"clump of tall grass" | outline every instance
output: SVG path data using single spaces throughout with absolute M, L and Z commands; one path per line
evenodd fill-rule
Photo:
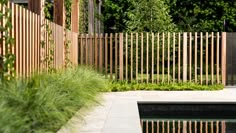
M 69 69 L 65 71 L 61 71 L 53 74 L 45 74 L 36 75 L 31 78 L 27 80 L 17 80 L 6 83 L 1 84 L 0 91 L 0 133 L 10 133 L 14 132 L 23 133 L 29 132 L 36 133 L 55 132 L 61 128 L 82 106 L 88 102 L 95 101 L 96 94 L 106 88 L 106 80 L 98 74 L 87 68 L 77 68 Z

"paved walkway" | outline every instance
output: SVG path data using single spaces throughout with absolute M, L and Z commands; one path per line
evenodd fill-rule
M 139 116 L 137 104 L 138 101 L 164 101 L 168 102 L 175 101 L 199 101 L 204 102 L 202 101 L 210 102 L 208 101 L 217 102 L 236 102 L 236 88 L 227 88 L 220 91 L 137 91 L 105 93 L 102 96 L 104 100 L 100 103 L 102 104 L 95 107 L 95 108 L 84 115 L 83 120 L 79 119 L 76 117 L 72 118 L 73 124 L 65 128 L 58 133 L 141 133 L 140 121 Z

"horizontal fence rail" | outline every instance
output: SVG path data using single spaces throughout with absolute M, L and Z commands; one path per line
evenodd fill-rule
M 226 122 L 224 121 L 187 121 L 173 120 L 167 121 L 169 120 L 141 120 L 141 124 L 142 130 L 143 133 L 226 133 Z
M 9 3 L 7 8 L 12 11 L 10 23 L 12 23 L 12 30 L 10 31 L 10 35 L 14 40 L 14 45 L 11 46 L 11 52 L 16 56 L 15 69 L 18 76 L 30 76 L 34 72 L 38 72 L 44 70 L 48 70 L 49 64 L 42 61 L 49 56 L 51 51 L 54 54 L 52 62 L 54 68 L 61 68 L 65 63 L 65 45 L 63 39 L 65 35 L 69 43 L 69 55 L 70 61 L 74 64 L 78 64 L 78 36 L 75 32 L 67 31 L 64 36 L 64 31 L 63 27 L 56 24 L 48 20 L 44 19 L 44 24 L 49 26 L 50 31 L 45 28 L 42 31 L 43 25 L 41 22 L 42 16 L 36 14 L 20 6 L 13 3 Z M 6 47 L 5 45 L 5 41 L 0 42 L 0 56 L 4 56 Z M 5 19 L 2 19 L 0 25 L 3 26 L 6 24 Z M 1 4 L 0 6 L 1 12 L 7 10 Z M 50 33 L 51 35 L 52 38 L 50 38 Z M 42 41 L 44 42 L 42 45 Z
M 135 81 L 149 83 L 160 83 L 181 82 L 185 81 L 194 82 L 202 84 L 217 84 L 225 82 L 225 66 L 224 61 L 225 51 L 224 44 L 225 38 L 224 33 L 203 32 L 197 33 L 185 33 L 125 33 L 97 34 L 93 35 L 89 34 L 83 34 L 79 35 L 79 63 L 83 65 L 88 65 L 92 66 L 100 72 L 105 74 L 105 76 L 112 80 L 118 80 Z

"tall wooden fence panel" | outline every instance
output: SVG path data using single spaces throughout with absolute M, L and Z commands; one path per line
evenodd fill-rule
M 157 83 L 164 82 L 168 83 L 173 82 L 187 82 L 185 81 L 197 82 L 201 84 L 207 84 L 224 83 L 225 79 L 225 71 L 224 56 L 225 52 L 224 48 L 225 44 L 225 40 L 224 33 L 203 32 L 197 33 L 198 32 L 190 33 L 185 32 L 183 33 L 123 33 L 97 34 L 93 35 L 83 34 L 79 35 L 79 63 L 85 65 L 89 65 L 94 67 L 101 72 L 105 74 L 105 76 L 112 80 L 122 80 L 143 82 L 150 83 Z
M 50 30 L 46 30 L 45 25 L 41 25 L 40 21 L 42 17 L 20 6 L 13 3 L 9 3 L 7 8 L 0 5 L 1 11 L 5 11 L 8 7 L 12 12 L 11 19 L 10 21 L 12 25 L 12 30 L 10 31 L 10 35 L 14 40 L 14 45 L 11 46 L 11 52 L 16 56 L 15 67 L 16 73 L 20 76 L 30 76 L 33 72 L 37 72 L 45 70 L 48 70 L 49 64 L 44 61 L 50 54 L 53 55 L 52 63 L 54 67 L 58 69 L 63 67 L 65 63 L 65 45 L 63 40 L 64 36 L 64 31 L 63 27 L 49 21 L 50 20 L 45 20 L 45 24 L 48 25 Z M 70 43 L 69 48 L 69 55 L 70 61 L 74 64 L 78 64 L 78 37 L 77 33 L 74 33 L 70 31 L 67 31 L 66 34 L 67 39 Z M 0 54 L 2 58 L 5 54 L 5 50 L 6 48 L 5 44 L 5 40 L 0 42 Z M 0 25 L 4 27 L 6 24 L 6 20 L 5 18 L 1 21 Z M 44 27 L 43 34 L 40 30 Z M 44 39 L 41 38 L 41 35 L 44 35 Z M 1 33 L 1 38 L 4 33 Z

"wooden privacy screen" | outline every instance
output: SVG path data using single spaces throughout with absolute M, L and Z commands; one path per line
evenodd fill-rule
M 44 30 L 44 33 L 41 33 L 42 24 L 40 24 L 41 16 L 38 15 L 30 11 L 12 3 L 9 3 L 8 6 L 12 12 L 11 18 L 11 22 L 13 27 L 9 34 L 15 39 L 14 45 L 10 48 L 12 53 L 16 56 L 16 60 L 15 67 L 16 71 L 19 76 L 29 76 L 33 72 L 38 72 L 43 70 L 47 70 L 49 64 L 43 62 L 42 60 L 48 55 L 49 55 L 50 49 L 54 49 L 54 57 L 53 64 L 55 68 L 60 68 L 64 65 L 65 61 L 65 48 L 63 39 L 64 35 L 64 29 L 60 26 L 45 19 L 45 23 L 48 24 L 52 32 L 52 42 L 50 42 L 49 33 L 48 31 Z M 78 42 L 78 38 L 77 34 L 67 30 L 66 34 L 67 38 L 70 42 L 70 59 L 73 64 L 77 64 L 78 60 L 77 49 Z M 0 55 L 4 55 L 6 47 L 4 40 L 0 44 Z M 41 35 L 44 35 L 44 40 L 45 44 L 46 45 L 42 46 L 41 39 Z M 3 26 L 6 24 L 6 19 L 2 19 L 0 24 Z M 0 5 L 1 11 L 6 9 Z
M 198 82 L 202 84 L 206 84 L 225 83 L 225 53 L 226 55 L 225 46 L 226 45 L 225 38 L 225 33 L 220 34 L 219 32 L 215 33 L 202 32 L 198 33 L 189 33 L 183 32 L 185 33 L 116 33 L 95 35 L 81 34 L 79 37 L 79 62 L 80 64 L 93 66 L 111 80 L 123 80 L 155 83 L 164 82 L 170 83 L 171 82 L 180 82 L 187 81 Z
M 171 121 L 165 120 L 141 120 L 141 124 L 142 130 L 143 133 L 226 133 L 226 122 L 224 121 L 184 121 L 176 120 Z

